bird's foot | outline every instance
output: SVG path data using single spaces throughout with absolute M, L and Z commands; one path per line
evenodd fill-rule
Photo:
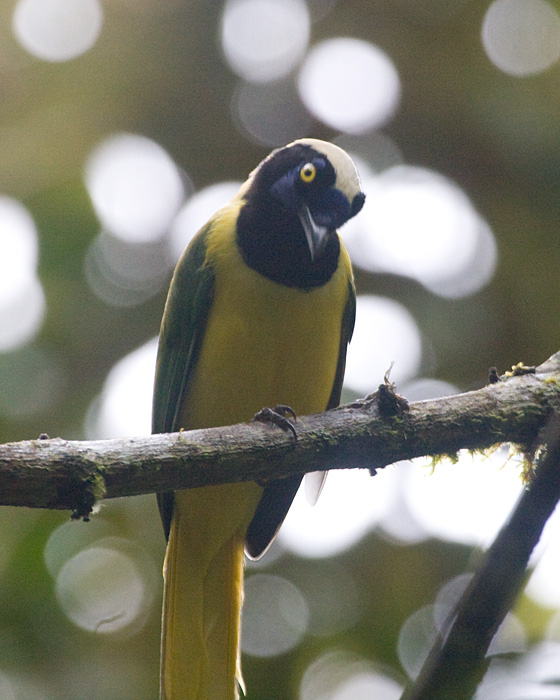
M 292 421 L 296 419 L 296 415 L 291 407 L 284 405 L 278 405 L 273 408 L 265 407 L 259 411 L 253 416 L 252 420 L 258 422 L 271 423 L 286 431 L 291 432 L 295 440 L 297 440 L 297 433 L 294 425 Z

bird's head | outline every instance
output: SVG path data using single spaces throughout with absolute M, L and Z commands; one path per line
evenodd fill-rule
M 241 193 L 246 201 L 239 226 L 244 229 L 238 237 L 248 263 L 274 280 L 275 269 L 286 267 L 296 274 L 307 279 L 324 277 L 338 258 L 339 244 L 336 230 L 361 210 L 365 199 L 355 165 L 346 152 L 333 144 L 315 139 L 301 139 L 274 151 L 252 172 Z M 284 272 L 278 281 L 290 284 Z

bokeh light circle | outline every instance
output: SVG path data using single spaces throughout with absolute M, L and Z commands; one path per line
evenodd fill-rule
M 55 580 L 61 569 L 67 561 L 82 550 L 94 545 L 95 541 L 111 537 L 115 534 L 115 526 L 99 514 L 89 522 L 69 520 L 56 528 L 51 532 L 44 549 L 43 554 L 45 565 L 51 577 Z
M 499 451 L 488 456 L 475 455 L 462 451 L 454 463 L 444 460 L 433 469 L 432 461 L 425 459 L 413 460 L 413 468 L 407 472 L 404 493 L 407 503 L 416 520 L 428 535 L 451 541 L 477 546 L 487 545 L 501 528 L 515 504 L 523 488 L 520 477 L 514 463 L 507 465 L 507 452 Z M 476 518 L 473 517 L 472 503 L 476 503 Z M 484 489 L 479 488 L 483 481 Z
M 231 69 L 243 79 L 252 82 L 264 82 L 279 79 L 291 71 L 304 55 L 309 40 L 310 24 L 309 14 L 306 3 L 302 0 L 228 0 L 225 5 L 222 21 L 221 41 L 224 54 Z
M 393 503 L 395 486 L 394 473 L 389 470 L 384 470 L 373 479 L 367 470 L 334 470 L 329 474 L 320 497 L 316 505 L 311 505 L 305 494 L 305 486 L 299 489 L 279 534 L 279 541 L 284 547 L 300 556 L 312 558 L 334 556 L 356 544 L 387 512 Z
M 312 662 L 307 668 L 302 678 L 299 696 L 300 700 L 372 700 L 398 700 L 402 694 L 402 688 L 397 681 L 374 667 L 370 661 L 351 652 L 340 650 L 335 650 L 326 653 Z
M 560 57 L 560 16 L 556 8 L 545 0 L 494 0 L 489 7 L 484 18 L 482 30 L 482 43 L 489 58 L 500 70 L 513 76 L 524 77 L 540 73 L 551 67 Z
M 133 243 L 102 230 L 92 241 L 86 253 L 84 261 L 84 272 L 90 287 L 95 294 L 106 303 L 112 306 L 124 307 L 137 305 L 144 302 L 155 294 L 167 283 L 171 265 L 165 240 L 152 243 Z
M 497 246 L 490 228 L 474 207 L 464 191 L 449 179 L 434 171 L 409 165 L 397 165 L 375 176 L 364 166 L 361 170 L 366 199 L 364 211 L 340 231 L 352 258 L 360 267 L 372 271 L 384 271 L 414 278 L 434 293 L 451 298 L 459 298 L 475 293 L 490 281 L 495 271 L 497 262 Z
M 245 596 L 243 609 L 241 646 L 244 653 L 260 657 L 271 657 L 287 652 L 298 644 L 307 629 L 309 613 L 305 599 L 297 587 L 285 578 L 268 574 L 255 574 L 246 578 L 245 585 Z
M 93 402 L 86 419 L 86 433 L 90 439 L 120 437 L 127 437 L 151 434 L 151 409 L 158 339 L 154 338 L 118 361 L 107 375 L 101 395 Z
M 558 687 L 558 670 L 560 666 L 560 644 L 547 641 L 539 644 L 535 644 L 525 653 L 492 660 L 486 673 L 478 688 L 475 696 L 476 700 L 542 700 L 559 700 L 560 694 Z
M 417 677 L 436 637 L 438 630 L 435 619 L 435 605 L 426 605 L 409 616 L 400 629 L 397 644 L 397 651 L 401 664 L 409 677 L 413 679 Z
M 12 351 L 19 348 L 34 339 L 42 324 L 46 311 L 46 302 L 42 285 L 37 277 L 32 277 L 25 288 L 21 289 L 17 298 L 11 299 L 11 304 L 3 304 L 0 299 L 0 352 Z
M 123 551 L 103 546 L 93 546 L 84 549 L 66 561 L 56 576 L 56 595 L 61 607 L 70 620 L 83 629 L 102 634 L 119 632 L 138 620 L 139 616 L 145 611 L 148 593 L 146 589 L 146 584 L 136 564 L 130 556 Z
M 386 53 L 371 43 L 359 39 L 342 37 L 323 41 L 310 50 L 300 70 L 298 84 L 301 99 L 312 114 L 333 128 L 353 133 L 359 133 L 379 127 L 389 120 L 398 106 L 400 95 L 400 81 L 396 68 Z
M 20 43 L 30 54 L 47 61 L 58 62 L 74 59 L 87 51 L 95 44 L 101 31 L 103 20 L 103 12 L 99 0 L 19 0 L 15 8 L 13 19 L 14 34 Z
M 362 181 L 362 188 L 367 183 L 363 181 L 391 167 L 404 164 L 404 155 L 396 142 L 389 136 L 382 131 L 376 131 L 363 134 L 354 134 L 344 133 L 333 139 L 334 143 L 348 152 L 354 161 Z M 360 212 L 360 217 L 364 214 Z
M 190 241 L 196 234 L 220 208 L 227 204 L 237 192 L 242 183 L 232 181 L 216 183 L 205 188 L 196 193 L 188 199 L 175 218 L 171 227 L 169 237 L 170 252 L 172 260 L 176 262 Z
M 293 80 L 288 79 L 264 83 L 253 83 L 241 82 L 233 95 L 231 107 L 234 120 L 239 131 L 252 141 L 264 146 L 273 147 L 280 147 L 312 131 L 312 118 L 302 104 L 296 92 Z
M 344 681 L 332 696 L 332 700 L 370 700 L 374 698 L 377 700 L 397 700 L 401 697 L 402 691 L 402 687 L 393 679 L 372 670 L 363 670 L 356 673 Z
M 0 195 L 0 304 L 6 303 L 10 295 L 17 296 L 23 288 L 27 287 L 30 277 L 35 271 L 38 258 L 38 238 L 36 228 L 32 217 L 26 207 L 18 201 L 10 197 Z
M 467 573 L 456 577 L 446 582 L 440 589 L 436 597 L 435 603 L 424 606 L 414 612 L 405 620 L 399 632 L 397 643 L 397 654 L 403 668 L 411 679 L 417 678 L 426 660 L 437 637 L 441 636 L 445 637 L 453 621 L 457 606 L 473 578 L 473 574 Z M 518 617 L 510 612 L 501 623 L 488 648 L 487 656 L 496 655 L 519 654 L 526 650 L 527 640 L 524 626 Z M 499 698 L 511 698 L 509 694 Z M 480 700 L 487 696 L 481 695 Z M 480 698 L 477 692 L 476 699 Z
M 392 365 L 391 378 L 399 383 L 417 374 L 420 364 L 422 349 L 420 331 L 411 313 L 400 303 L 392 299 L 371 295 L 361 295 L 357 298 L 356 321 L 353 337 L 348 349 L 345 379 L 345 386 L 361 394 L 371 393 L 383 380 L 384 375 Z
M 166 151 L 152 140 L 140 135 L 123 133 L 112 136 L 101 143 L 88 158 L 85 176 L 86 184 L 96 212 L 104 227 L 113 234 L 129 242 L 143 243 L 156 241 L 163 236 L 184 199 L 183 181 L 177 167 Z
M 33 219 L 25 206 L 15 199 L 5 196 L 0 196 L 0 352 L 5 352 L 19 348 L 34 337 L 42 324 L 46 309 L 45 297 L 42 286 L 37 276 L 38 248 L 38 236 Z

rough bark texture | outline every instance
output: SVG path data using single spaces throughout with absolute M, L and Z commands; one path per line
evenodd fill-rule
M 263 481 L 311 471 L 342 468 L 365 468 L 375 470 L 398 461 L 426 455 L 452 454 L 463 448 L 483 449 L 502 442 L 518 443 L 529 451 L 552 412 L 560 408 L 560 352 L 535 369 L 521 368 L 476 391 L 410 404 L 393 393 L 391 385 L 384 384 L 370 397 L 324 413 L 299 418 L 294 422 L 298 438 L 272 424 L 253 423 L 221 428 L 134 438 L 93 441 L 66 441 L 60 438 L 25 441 L 0 445 L 0 505 L 9 505 L 71 510 L 77 518 L 87 516 L 96 500 L 214 484 L 250 480 Z

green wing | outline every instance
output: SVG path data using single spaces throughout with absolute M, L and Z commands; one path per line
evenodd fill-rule
M 152 420 L 152 433 L 174 432 L 181 427 L 178 423 L 190 380 L 198 359 L 213 298 L 214 276 L 211 268 L 205 264 L 207 236 L 211 229 L 211 221 L 193 240 L 183 254 L 174 272 L 166 304 L 160 332 L 153 401 Z M 168 537 L 173 507 L 173 492 L 158 494 L 158 503 L 166 537 Z
M 273 540 L 286 516 L 303 477 L 298 476 L 284 479 L 266 486 L 247 531 L 246 540 L 246 553 L 253 559 L 257 559 L 263 555 Z M 326 409 L 334 408 L 339 405 L 343 382 L 345 369 L 347 346 L 351 339 L 354 327 L 356 306 L 356 297 L 353 281 L 349 279 L 349 292 L 342 319 L 341 334 L 338 359 L 334 382 Z
M 339 405 L 342 390 L 345 371 L 347 347 L 352 337 L 355 323 L 356 305 L 356 295 L 353 281 L 349 279 L 349 290 L 348 297 L 343 314 L 339 353 L 335 379 L 327 407 L 328 410 Z

